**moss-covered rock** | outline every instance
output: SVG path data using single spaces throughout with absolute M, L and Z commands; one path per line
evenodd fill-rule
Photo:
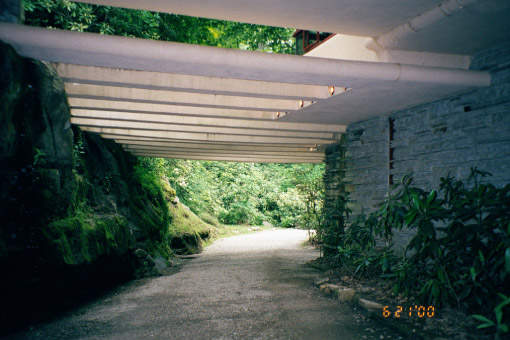
M 203 250 L 203 241 L 207 240 L 216 234 L 216 229 L 212 226 L 206 223 L 197 216 L 186 206 L 179 202 L 173 203 L 173 202 L 168 205 L 173 217 L 170 227 L 171 241 L 171 248 L 176 254 L 183 255 L 198 253 Z
M 88 216 L 82 214 L 53 222 L 46 226 L 43 230 L 44 239 L 42 244 L 46 247 L 49 257 L 53 258 L 54 263 L 73 265 L 88 263 L 95 261 L 100 257 L 105 255 L 110 256 L 119 256 L 125 254 L 133 243 L 132 235 L 125 217 L 117 215 L 101 216 Z
M 0 316 L 0 329 L 10 326 L 17 320 L 31 321 L 26 315 L 28 309 L 36 316 L 50 304 L 56 306 L 68 299 L 75 299 L 89 292 L 135 275 L 139 277 L 157 274 L 155 259 L 164 264 L 171 255 L 196 253 L 202 251 L 202 240 L 207 239 L 216 231 L 179 202 L 175 192 L 166 178 L 152 168 L 150 163 L 144 164 L 125 152 L 120 145 L 94 134 L 84 132 L 70 124 L 70 111 L 62 81 L 50 64 L 21 58 L 8 46 L 0 43 L 0 153 L 0 266 L 2 273 L 0 296 L 3 306 Z
M 133 277 L 137 261 L 132 252 L 139 248 L 145 249 L 152 258 L 171 255 L 170 213 L 166 199 L 175 196 L 175 191 L 158 177 L 154 177 L 150 170 L 137 167 L 137 160 L 125 152 L 120 145 L 96 135 L 83 132 L 70 124 L 70 112 L 63 83 L 51 65 L 19 57 L 11 47 L 0 43 L 0 157 L 0 266 L 3 270 L 0 291 L 0 300 L 4 303 L 0 318 L 0 329 L 10 325 L 9 321 L 17 320 L 15 311 L 25 312 L 21 306 L 26 305 L 28 309 L 36 310 L 35 301 L 41 301 L 41 307 L 48 303 L 57 304 L 68 295 L 77 296 L 76 292 L 93 291 L 99 286 L 108 286 L 108 282 L 117 283 L 119 278 Z M 43 296 L 53 296 L 55 301 L 47 302 Z M 96 284 L 96 276 L 105 276 L 104 280 Z
M 169 179 L 165 177 L 160 179 L 161 183 L 162 191 L 163 191 L 164 199 L 166 202 L 172 202 L 176 196 L 176 190 L 170 186 L 170 184 L 168 180 Z
M 0 246 L 0 260 L 4 260 L 28 249 L 38 249 L 44 253 L 37 256 L 52 266 L 56 263 L 73 265 L 85 262 L 92 262 L 103 254 L 120 256 L 136 247 L 143 247 L 152 254 L 167 256 L 171 255 L 169 232 L 171 217 L 167 203 L 175 197 L 175 191 L 167 182 L 148 169 L 137 165 L 136 159 L 125 152 L 120 145 L 96 135 L 82 132 L 70 124 L 70 112 L 63 83 L 51 65 L 18 57 L 10 46 L 1 44 L 0 57 L 1 78 L 0 83 L 0 203 Z M 45 245 L 53 242 L 55 247 L 47 259 L 46 246 L 41 246 L 39 242 Z

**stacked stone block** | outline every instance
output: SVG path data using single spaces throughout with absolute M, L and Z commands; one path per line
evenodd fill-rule
M 438 189 L 441 178 L 449 174 L 459 180 L 467 180 L 472 167 L 488 172 L 494 175 L 485 180 L 499 187 L 510 183 L 510 42 L 476 54 L 472 58 L 471 69 L 489 71 L 493 79 L 490 86 L 438 101 L 353 124 L 348 127 L 342 146 L 335 146 L 326 157 L 326 207 L 333 201 L 341 188 L 350 192 L 351 206 L 354 215 L 373 211 L 378 203 L 382 201 L 388 192 L 392 178 L 397 182 L 404 174 L 413 174 L 413 184 L 425 189 Z M 397 246 L 404 247 L 412 235 L 412 231 L 406 231 L 398 234 L 395 240 Z M 390 119 L 393 120 L 393 137 L 390 142 Z M 390 170 L 390 147 L 392 150 L 391 160 L 393 164 Z M 344 152 L 335 152 L 335 148 L 342 148 Z M 345 164 L 345 168 L 340 168 L 339 164 Z M 337 159 L 343 157 L 343 163 Z

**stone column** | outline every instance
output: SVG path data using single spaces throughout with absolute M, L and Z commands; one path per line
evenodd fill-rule
M 345 223 L 345 215 L 341 206 L 340 198 L 345 197 L 345 185 L 344 181 L 345 173 L 345 148 L 342 142 L 343 140 L 339 143 L 331 145 L 326 149 L 324 184 L 325 195 L 324 202 L 324 210 L 326 217 L 323 230 L 323 246 L 325 255 L 331 255 L 336 254 L 337 248 L 340 244 L 340 239 Z

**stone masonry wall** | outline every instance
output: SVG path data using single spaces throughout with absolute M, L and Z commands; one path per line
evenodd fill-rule
M 379 117 L 353 124 L 348 127 L 342 147 L 345 151 L 345 169 L 340 169 L 339 162 L 334 156 L 340 157 L 340 153 L 329 150 L 330 155 L 326 155 L 326 201 L 334 200 L 331 196 L 337 195 L 340 181 L 344 189 L 350 192 L 351 206 L 354 215 L 374 210 L 374 206 L 383 200 L 389 189 L 391 180 L 398 181 L 405 174 L 413 173 L 414 185 L 427 189 L 438 188 L 441 178 L 449 173 L 455 178 L 465 180 L 469 175 L 472 166 L 494 175 L 487 180 L 497 186 L 503 186 L 510 182 L 510 43 L 484 51 L 472 57 L 471 69 L 489 71 L 492 76 L 492 86 L 394 113 L 388 116 Z M 397 246 L 404 247 L 412 234 L 408 232 L 404 232 L 396 237 Z
M 336 144 L 329 147 L 326 151 L 326 163 L 324 176 L 325 192 L 325 208 L 328 210 L 334 209 L 335 199 L 340 194 L 345 191 L 345 187 L 343 183 L 343 179 L 345 176 L 345 169 L 344 150 L 343 146 L 339 144 Z

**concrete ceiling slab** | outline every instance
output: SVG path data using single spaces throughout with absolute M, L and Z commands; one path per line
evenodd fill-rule
M 91 4 L 114 6 L 136 9 L 140 9 L 257 24 L 319 31 L 366 37 L 377 37 L 391 31 L 397 27 L 406 25 L 415 18 L 427 19 L 432 11 L 443 12 L 444 16 L 437 25 L 425 28 L 409 25 L 420 34 L 404 38 L 396 42 L 392 49 L 468 55 L 510 39 L 510 2 L 506 0 L 409 0 L 405 1 L 393 0 L 313 0 L 256 0 L 147 0 L 143 1 L 129 0 L 79 0 Z M 451 14 L 451 8 L 461 9 L 460 13 Z
M 489 85 L 490 77 L 487 73 L 459 69 L 372 62 L 350 61 L 234 50 L 95 34 L 44 29 L 0 22 L 0 39 L 10 44 L 22 55 L 51 62 L 64 81 L 71 108 L 71 122 L 85 130 L 122 142 L 126 149 L 136 155 L 180 158 L 264 162 L 319 162 L 323 160 L 325 147 L 338 140 L 349 124 Z
M 396 42 L 392 49 L 399 50 L 421 51 L 448 54 L 460 54 L 471 55 L 479 51 L 506 41 L 510 40 L 510 1 L 506 0 L 489 0 L 487 1 L 479 1 L 471 6 L 467 6 L 454 15 L 446 17 L 434 24 L 417 31 L 415 33 Z

